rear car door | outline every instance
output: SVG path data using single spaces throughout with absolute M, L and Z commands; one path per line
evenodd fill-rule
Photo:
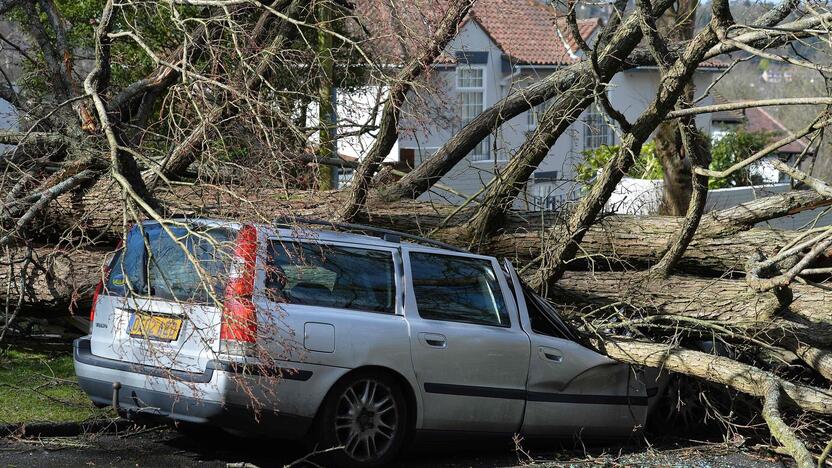
M 406 283 L 406 317 L 410 327 L 410 340 L 412 359 L 423 402 L 423 429 L 478 432 L 511 433 L 520 429 L 525 403 L 525 387 L 529 357 L 529 339 L 520 327 L 508 285 L 495 259 L 467 254 L 457 254 L 414 246 L 402 246 Z
M 530 338 L 531 350 L 527 388 L 527 401 L 522 431 L 526 435 L 551 436 L 573 435 L 596 436 L 621 436 L 631 432 L 634 427 L 644 424 L 648 399 L 644 377 L 628 365 L 621 364 L 576 342 L 570 331 L 558 318 L 554 310 L 543 310 L 544 305 L 528 291 L 524 291 L 518 276 L 509 262 L 505 261 L 504 266 L 512 281 L 522 326 Z
M 265 296 L 257 298 L 261 316 L 258 323 L 267 339 L 263 343 L 273 359 L 349 369 L 371 364 L 409 371 L 409 348 L 407 344 L 407 326 L 401 311 L 400 289 L 401 277 L 397 251 L 390 247 L 327 242 L 323 240 L 296 238 L 288 230 L 267 239 L 267 255 L 263 281 Z

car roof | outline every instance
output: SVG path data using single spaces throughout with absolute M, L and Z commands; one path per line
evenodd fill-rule
M 393 241 L 387 236 L 383 237 L 356 233 L 301 226 L 285 226 L 278 227 L 261 223 L 250 223 L 266 234 L 266 235 L 299 240 L 309 240 L 327 242 L 349 243 L 354 244 L 388 248 L 398 248 L 403 245 L 416 248 L 422 251 L 430 251 L 438 253 L 451 253 L 459 255 L 479 255 L 459 249 L 444 248 L 400 240 Z M 222 227 L 238 231 L 245 223 L 227 220 L 210 218 L 196 218 L 180 217 L 171 219 L 173 223 L 193 224 L 208 227 Z M 154 220 L 148 220 L 141 223 L 145 225 L 159 224 Z

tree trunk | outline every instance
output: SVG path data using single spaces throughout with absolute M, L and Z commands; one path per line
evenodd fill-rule
M 630 272 L 567 272 L 549 295 L 554 301 L 596 306 L 614 303 L 625 303 L 653 315 L 678 316 L 717 322 L 739 330 L 755 333 L 763 333 L 775 342 L 794 337 L 801 342 L 820 347 L 832 346 L 832 291 L 805 285 L 793 285 L 787 298 L 772 292 L 759 293 L 741 280 L 706 278 L 687 275 L 672 275 L 667 278 Z
M 781 380 L 773 374 L 728 358 L 680 348 L 675 348 L 669 345 L 645 342 L 608 340 L 600 344 L 605 354 L 621 362 L 659 368 L 700 378 L 714 383 L 726 385 L 744 393 L 764 399 L 769 382 Z M 832 414 L 832 392 L 798 383 L 782 382 L 782 389 L 795 405 L 804 410 L 825 414 Z

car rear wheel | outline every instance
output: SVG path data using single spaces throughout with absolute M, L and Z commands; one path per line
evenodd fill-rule
M 378 466 L 390 462 L 400 451 L 405 439 L 408 425 L 406 403 L 401 389 L 395 380 L 385 375 L 368 372 L 361 372 L 353 375 L 336 384 L 328 396 L 318 422 L 318 441 L 323 445 L 318 448 L 337 448 L 328 454 L 331 461 L 339 466 L 360 467 Z

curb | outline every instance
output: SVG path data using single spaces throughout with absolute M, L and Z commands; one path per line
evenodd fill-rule
M 90 433 L 119 432 L 135 425 L 132 421 L 120 418 L 119 419 L 97 420 L 78 422 L 52 423 L 54 422 L 40 422 L 13 424 L 0 425 L 0 438 L 14 435 L 18 437 L 67 437 Z

